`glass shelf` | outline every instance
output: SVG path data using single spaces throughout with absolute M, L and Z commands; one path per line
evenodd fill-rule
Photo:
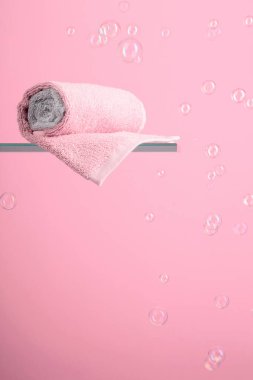
M 177 150 L 177 143 L 143 143 L 139 145 L 132 151 L 135 152 L 176 152 Z M 46 152 L 46 150 L 42 149 L 42 148 L 35 144 L 25 143 L 0 143 L 0 152 Z

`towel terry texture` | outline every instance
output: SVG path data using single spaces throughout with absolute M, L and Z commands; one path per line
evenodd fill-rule
M 101 186 L 105 180 L 128 154 L 139 144 L 156 142 L 169 143 L 178 141 L 180 136 L 165 136 L 142 134 L 140 133 L 146 123 L 146 113 L 142 102 L 131 92 L 118 88 L 86 83 L 74 83 L 49 81 L 34 85 L 25 91 L 22 98 L 17 107 L 18 114 L 17 119 L 22 136 L 30 142 L 37 145 L 50 152 L 82 176 Z

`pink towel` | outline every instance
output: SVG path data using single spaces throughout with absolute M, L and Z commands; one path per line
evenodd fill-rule
M 170 143 L 179 140 L 180 136 L 168 136 L 148 135 L 138 133 L 144 128 L 146 120 L 146 113 L 142 102 L 131 92 L 117 88 L 85 83 L 65 83 L 52 81 L 37 84 L 27 90 L 17 107 L 19 128 L 22 136 L 30 142 L 39 146 L 52 153 L 75 171 L 100 186 L 109 175 L 132 150 L 141 143 L 162 142 Z M 28 112 L 29 100 L 37 91 L 52 88 L 57 91 L 65 106 L 65 114 L 58 124 L 53 127 L 42 130 L 32 130 L 28 121 Z

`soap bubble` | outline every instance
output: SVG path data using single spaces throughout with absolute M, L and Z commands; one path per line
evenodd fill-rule
M 114 20 L 110 20 L 102 23 L 99 28 L 99 33 L 102 35 L 107 36 L 107 38 L 115 38 L 119 33 L 121 29 L 119 24 L 115 21 Z
M 231 95 L 232 100 L 236 103 L 240 103 L 243 102 L 244 98 L 245 98 L 246 94 L 245 90 L 241 88 L 238 88 L 234 90 Z
M 0 204 L 2 208 L 6 210 L 10 210 L 14 208 L 16 204 L 16 198 L 14 194 L 9 192 L 6 192 L 2 194 L 0 198 Z
M 226 170 L 224 165 L 218 165 L 217 167 L 216 165 L 215 172 L 217 176 L 222 176 L 224 174 Z
M 94 47 L 99 47 L 103 45 L 103 38 L 101 34 L 97 33 L 94 33 L 90 35 L 89 41 L 91 46 Z
M 153 308 L 149 313 L 149 319 L 151 323 L 157 326 L 161 326 L 165 324 L 167 322 L 168 316 L 167 312 L 168 311 L 157 308 Z
M 212 349 L 208 352 L 208 357 L 211 362 L 214 363 L 218 364 L 218 365 L 223 361 L 225 357 L 224 352 L 221 348 L 217 347 Z
M 171 33 L 170 29 L 166 28 L 162 28 L 161 33 L 161 37 L 166 39 L 166 38 L 170 37 Z
M 204 233 L 207 235 L 211 236 L 217 233 L 218 232 L 218 228 L 216 227 L 210 226 L 207 224 L 205 225 L 204 226 Z
M 159 277 L 161 283 L 165 284 L 169 281 L 169 277 L 168 274 L 164 273 L 162 273 Z
M 214 81 L 210 80 L 206 80 L 202 85 L 201 90 L 203 94 L 209 95 L 214 93 L 216 88 L 216 83 Z
M 132 63 L 138 61 L 138 57 L 142 57 L 142 46 L 140 42 L 137 39 L 133 38 L 128 38 L 121 41 L 118 46 L 121 56 L 124 61 L 128 63 Z
M 180 112 L 184 115 L 188 115 L 190 113 L 191 109 L 191 105 L 188 103 L 182 103 L 180 106 Z
M 247 16 L 244 21 L 244 25 L 248 27 L 252 27 L 253 25 L 253 16 Z
M 148 213 L 146 213 L 145 216 L 146 221 L 151 222 L 153 221 L 155 217 L 154 213 L 150 212 Z
M 244 104 L 247 109 L 253 109 L 253 98 L 247 98 L 249 99 L 245 100 Z
M 210 171 L 207 173 L 207 177 L 209 181 L 214 181 L 216 177 L 216 172 L 214 171 Z
M 207 235 L 211 236 L 217 233 L 220 226 L 221 226 L 222 220 L 220 215 L 216 214 L 210 214 L 206 219 L 204 222 L 204 231 Z
M 252 207 L 253 205 L 253 194 L 247 194 L 243 199 L 243 203 L 245 206 Z
M 212 143 L 208 145 L 205 150 L 206 154 L 209 158 L 214 158 L 218 156 L 216 155 L 218 155 L 220 151 L 220 147 L 216 144 L 214 143 Z
M 211 19 L 208 24 L 208 32 L 207 34 L 209 38 L 214 38 L 221 34 L 221 30 L 219 21 L 216 19 Z
M 68 36 L 70 36 L 74 35 L 76 31 L 75 28 L 76 27 L 70 26 L 68 28 L 67 26 L 66 32 Z
M 128 1 L 120 1 L 118 5 L 119 5 L 119 8 L 122 13 L 123 11 L 123 13 L 128 11 L 130 7 L 130 5 Z
M 205 222 L 206 224 L 207 225 L 213 228 L 217 228 L 220 227 L 220 226 L 222 222 L 221 216 L 217 214 L 210 214 L 207 218 Z
M 157 174 L 159 177 L 163 177 L 165 174 L 165 170 L 162 169 L 158 171 Z
M 233 228 L 233 232 L 238 235 L 244 235 L 247 231 L 248 228 L 246 223 L 238 223 L 234 225 Z
M 219 21 L 216 19 L 211 19 L 208 24 L 208 27 L 211 29 L 217 29 L 219 26 Z
M 219 295 L 215 297 L 214 302 L 215 306 L 219 309 L 223 309 L 227 307 L 229 304 L 229 297 L 225 295 Z
M 137 34 L 138 30 L 138 29 L 137 25 L 131 24 L 130 24 L 127 29 L 127 32 L 129 36 L 135 36 Z

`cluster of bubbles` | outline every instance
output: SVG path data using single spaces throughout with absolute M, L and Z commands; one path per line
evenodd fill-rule
M 224 165 L 220 164 L 221 165 L 217 165 L 214 169 L 209 171 L 207 174 L 207 180 L 211 182 L 215 180 L 215 178 L 223 176 L 226 171 L 226 169 Z M 219 155 L 220 151 L 220 146 L 215 143 L 212 143 L 205 147 L 205 153 L 208 158 L 215 158 Z
M 243 104 L 246 109 L 253 109 L 253 98 L 251 97 L 246 97 L 246 92 L 244 89 L 240 88 L 237 88 L 233 90 L 231 94 L 231 98 L 234 103 Z
M 219 309 L 223 309 L 227 307 L 228 307 L 229 303 L 229 297 L 225 295 L 219 295 L 214 298 L 214 305 L 217 306 L 215 307 Z
M 203 225 L 205 234 L 211 236 L 217 233 L 221 225 L 222 221 L 221 216 L 217 214 L 210 214 L 205 220 Z
M 109 21 L 106 21 L 101 24 L 96 32 L 91 34 L 89 38 L 90 45 L 93 47 L 101 47 L 107 45 L 110 40 L 116 37 L 117 37 L 121 30 L 120 26 L 116 21 L 112 20 L 107 20 Z
M 211 80 L 206 80 L 202 83 L 201 88 L 201 92 L 205 95 L 212 95 L 216 90 L 216 85 L 215 81 Z M 192 108 L 191 104 L 187 102 L 184 102 L 179 105 L 179 111 L 180 111 L 182 115 L 189 115 L 189 112 L 190 114 Z
M 134 24 L 127 25 L 127 37 L 122 40 L 118 43 L 118 50 L 123 61 L 127 63 L 141 63 L 143 58 L 143 50 L 142 45 L 136 37 L 138 30 L 138 26 Z M 107 20 L 101 24 L 96 32 L 91 34 L 89 38 L 89 42 L 92 47 L 102 47 L 107 45 L 111 40 L 117 38 L 121 31 L 121 27 L 117 21 L 113 20 Z M 126 11 L 128 2 L 121 2 L 120 5 L 122 11 Z
M 11 210 L 15 207 L 16 203 L 16 198 L 14 194 L 9 192 L 4 192 L 0 197 L 0 204 L 3 209 L 7 210 Z
M 225 358 L 224 350 L 219 347 L 214 347 L 216 348 L 212 348 L 208 353 L 208 355 L 206 359 L 205 358 L 204 367 L 209 371 L 213 371 L 220 367 Z
M 208 38 L 212 39 L 217 37 L 221 35 L 221 28 L 220 21 L 217 19 L 212 19 L 208 21 L 207 34 Z M 243 23 L 247 27 L 253 27 L 253 16 L 246 16 Z

